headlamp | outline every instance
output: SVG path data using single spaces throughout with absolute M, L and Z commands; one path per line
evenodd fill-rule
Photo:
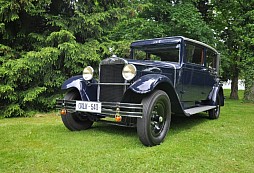
M 93 77 L 94 69 L 90 66 L 88 66 L 84 68 L 83 73 L 83 78 L 87 81 L 92 79 Z
M 125 66 L 122 71 L 122 75 L 124 79 L 129 81 L 132 80 L 136 75 L 136 71 L 137 73 L 136 67 L 132 64 L 129 64 L 125 65 Z

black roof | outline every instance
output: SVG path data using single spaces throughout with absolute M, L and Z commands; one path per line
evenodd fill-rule
M 175 44 L 179 43 L 183 41 L 186 41 L 201 45 L 206 47 L 212 50 L 218 54 L 217 50 L 210 46 L 202 42 L 191 39 L 181 36 L 175 36 L 171 37 L 157 38 L 152 39 L 142 40 L 136 41 L 131 43 L 131 48 L 138 47 L 142 47 L 147 45 L 164 44 Z

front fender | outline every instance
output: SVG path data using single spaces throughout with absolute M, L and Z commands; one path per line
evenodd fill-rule
M 82 100 L 85 101 L 96 101 L 97 99 L 97 85 L 92 85 L 97 83 L 98 82 L 94 79 L 92 79 L 89 83 L 83 79 L 82 75 L 77 75 L 79 76 L 74 76 L 66 80 L 63 84 L 61 88 L 63 90 L 74 88 L 78 90 L 80 94 Z
M 131 92 L 136 93 L 139 95 L 134 95 L 132 96 L 137 97 L 136 99 L 141 99 L 143 98 L 141 95 L 152 92 L 153 91 L 156 89 L 162 90 L 166 92 L 168 95 L 170 99 L 172 111 L 173 112 L 176 114 L 185 114 L 184 112 L 177 93 L 176 92 L 174 86 L 169 78 L 164 75 L 158 74 L 149 74 L 145 75 L 140 78 L 130 86 L 128 91 L 133 91 Z M 132 98 L 130 99 L 134 99 L 135 98 Z
M 148 74 L 143 76 L 134 82 L 129 88 L 130 89 L 136 93 L 141 94 L 145 94 L 150 92 L 153 91 L 155 87 L 159 84 L 163 82 L 170 83 L 172 86 L 172 82 L 169 79 L 169 78 L 163 75 L 159 74 Z

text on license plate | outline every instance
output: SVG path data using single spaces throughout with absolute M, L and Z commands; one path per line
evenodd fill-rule
M 82 101 L 76 101 L 76 111 L 88 112 L 97 113 L 101 113 L 101 103 L 99 102 Z

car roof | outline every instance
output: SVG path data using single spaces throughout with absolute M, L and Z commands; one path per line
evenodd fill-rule
M 131 43 L 131 48 L 138 47 L 142 47 L 146 45 L 164 44 L 176 44 L 182 42 L 180 41 L 185 41 L 194 43 L 200 45 L 201 45 L 208 48 L 212 50 L 218 54 L 219 54 L 217 50 L 210 46 L 202 42 L 192 39 L 181 36 L 175 36 L 171 37 L 158 38 L 143 40 L 139 40 Z

